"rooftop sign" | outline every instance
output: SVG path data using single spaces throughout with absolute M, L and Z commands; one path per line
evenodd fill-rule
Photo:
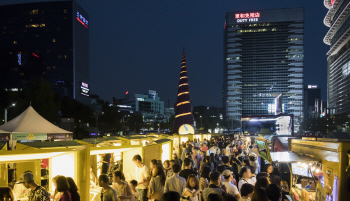
M 257 22 L 260 16 L 260 12 L 255 12 L 251 13 L 237 13 L 235 14 L 235 18 L 239 24 L 240 21 L 241 22 Z

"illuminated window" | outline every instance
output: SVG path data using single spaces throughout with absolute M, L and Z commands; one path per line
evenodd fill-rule
M 45 24 L 40 24 L 40 27 L 45 27 Z
M 24 76 L 24 73 L 21 73 L 21 76 Z
M 56 39 L 53 39 L 53 42 L 56 42 Z
M 32 10 L 31 14 L 38 14 L 38 9 L 33 9 L 35 10 Z
M 49 66 L 47 66 L 47 70 L 50 70 L 52 68 Z
M 17 41 L 14 41 L 14 44 L 17 44 Z
M 67 57 L 67 55 L 64 55 L 65 60 Z
M 58 55 L 58 58 L 61 59 L 63 57 L 60 55 Z
M 14 68 L 14 71 L 18 71 L 18 68 Z
M 67 9 L 64 9 L 63 12 L 66 13 L 67 13 Z
M 51 67 L 54 69 L 56 69 L 56 66 Z
M 30 28 L 35 28 L 39 27 L 39 24 L 31 24 L 27 26 Z
M 12 54 L 12 52 L 9 52 L 9 54 Z
M 36 37 L 39 37 L 39 35 L 36 35 Z

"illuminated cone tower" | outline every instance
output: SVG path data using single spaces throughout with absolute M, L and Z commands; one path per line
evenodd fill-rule
M 177 98 L 175 111 L 174 132 L 178 133 L 179 127 L 184 124 L 188 124 L 193 126 L 194 122 L 194 120 L 192 112 L 191 100 L 189 90 L 188 78 L 187 73 L 186 59 L 185 55 L 185 51 L 183 49 L 181 68 L 180 74 L 179 87 L 177 93 Z

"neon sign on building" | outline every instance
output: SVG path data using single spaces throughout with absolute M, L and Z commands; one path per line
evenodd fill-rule
M 83 15 L 81 15 L 79 11 L 77 11 L 76 18 L 81 24 L 87 28 L 88 28 L 88 20 L 86 19 L 85 18 Z
M 235 18 L 239 24 L 240 21 L 241 22 L 257 22 L 260 17 L 260 12 L 256 12 L 252 13 L 239 13 L 235 14 Z

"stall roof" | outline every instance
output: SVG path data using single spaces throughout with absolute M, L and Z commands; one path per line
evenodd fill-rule
M 68 147 L 81 146 L 83 145 L 75 141 L 46 141 L 44 142 L 31 142 L 19 143 L 30 147 L 40 148 L 38 149 L 45 148 L 51 148 L 64 147 Z
M 29 106 L 24 112 L 15 118 L 0 127 L 0 129 L 13 133 L 41 133 L 60 134 L 65 133 L 63 134 L 72 133 L 72 132 L 67 131 L 56 126 L 45 119 L 41 116 L 34 110 L 32 106 Z
M 116 137 L 110 136 L 111 137 L 99 138 L 87 138 L 80 140 L 80 141 L 92 144 L 98 144 L 102 142 L 111 141 L 115 141 L 122 140 Z
M 158 144 L 168 142 L 173 140 L 170 139 L 161 139 L 154 141 Z
M 272 158 L 272 162 L 277 163 L 288 163 L 305 162 L 317 162 L 320 161 L 313 158 L 306 156 L 302 156 L 292 152 L 270 152 L 271 158 Z

